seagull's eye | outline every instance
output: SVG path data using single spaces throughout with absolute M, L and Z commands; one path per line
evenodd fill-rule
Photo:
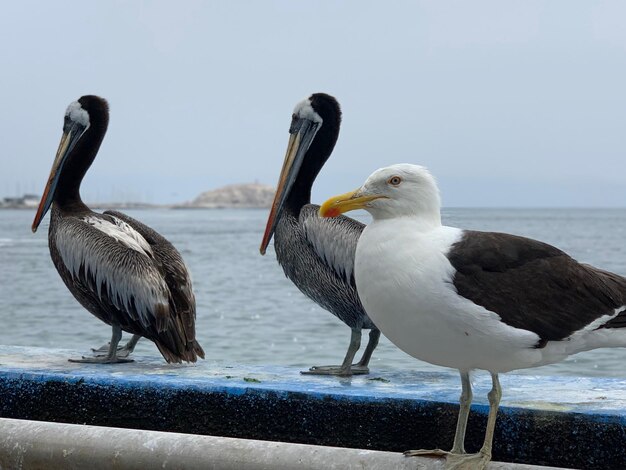
M 392 177 L 388 179 L 387 183 L 394 186 L 398 186 L 402 182 L 402 178 L 399 176 L 392 176 Z

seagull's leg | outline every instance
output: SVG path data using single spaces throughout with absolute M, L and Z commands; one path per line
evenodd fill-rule
M 341 366 L 316 366 L 312 367 L 307 371 L 302 371 L 301 374 L 322 375 L 327 375 L 348 376 L 362 374 L 366 374 L 367 372 L 352 369 L 352 362 L 360 346 L 361 340 L 361 328 L 353 328 L 351 334 L 351 339 L 349 347 L 345 357 Z
M 490 405 L 484 442 L 482 448 L 478 453 L 469 455 L 457 455 L 453 454 L 449 456 L 446 461 L 446 469 L 453 470 L 469 469 L 474 470 L 484 470 L 491 460 L 492 454 L 492 446 L 497 414 L 502 393 L 499 379 L 497 374 L 492 373 L 492 388 L 488 395 L 489 405 Z
M 107 355 L 103 357 L 83 357 L 80 359 L 69 359 L 70 362 L 87 363 L 114 363 L 133 362 L 133 359 L 117 358 L 117 348 L 122 336 L 122 329 L 117 325 L 112 325 L 112 336 L 109 345 L 109 350 Z
M 462 390 L 460 398 L 460 406 L 455 435 L 453 447 L 451 451 L 444 451 L 440 449 L 424 450 L 412 450 L 404 452 L 406 456 L 448 456 L 454 454 L 462 455 L 465 454 L 464 441 L 471 403 L 473 398 L 470 381 L 469 372 L 465 371 L 460 371 Z
M 352 374 L 368 374 L 369 370 L 368 365 L 371 358 L 373 352 L 377 346 L 379 341 L 380 335 L 380 330 L 374 327 L 370 330 L 368 343 L 361 359 L 358 363 L 352 365 Z
M 491 461 L 493 440 L 498 409 L 502 395 L 502 391 L 498 376 L 498 374 L 492 373 L 492 390 L 488 393 L 488 398 L 490 406 L 484 443 L 479 453 L 486 457 L 485 466 L 488 461 Z
M 465 454 L 464 442 L 471 403 L 473 398 L 470 381 L 469 372 L 465 371 L 461 371 L 460 373 L 462 385 L 462 392 L 460 398 L 460 407 L 456 430 L 453 447 L 450 453 L 457 454 Z
M 137 343 L 141 339 L 141 335 L 133 335 L 131 339 L 123 346 L 118 345 L 117 350 L 117 358 L 125 358 L 129 356 L 133 351 Z M 104 357 L 108 355 L 110 346 L 110 343 L 108 343 L 97 349 L 92 349 L 94 356 L 99 357 Z

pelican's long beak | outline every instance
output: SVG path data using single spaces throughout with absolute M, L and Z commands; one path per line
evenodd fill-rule
M 323 203 L 319 210 L 319 216 L 329 218 L 336 217 L 346 212 L 359 209 L 363 209 L 366 207 L 367 203 L 373 200 L 386 197 L 385 196 L 376 194 L 374 195 L 363 194 L 362 188 L 357 189 L 357 190 L 333 197 Z
M 42 220 L 48 211 L 53 201 L 59 179 L 68 156 L 86 129 L 78 124 L 74 123 L 65 130 L 62 136 L 50 174 L 41 200 L 39 206 L 32 224 L 32 232 L 35 233 Z
M 273 235 L 284 205 L 289 195 L 308 150 L 321 124 L 305 118 L 295 117 L 292 122 L 286 154 L 280 175 L 275 196 L 273 202 L 260 248 L 260 253 L 264 255 L 267 247 Z

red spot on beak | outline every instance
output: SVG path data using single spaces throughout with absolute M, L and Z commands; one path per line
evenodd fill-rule
M 330 218 L 339 216 L 341 213 L 339 209 L 335 208 L 330 208 L 325 212 L 324 217 L 330 217 Z

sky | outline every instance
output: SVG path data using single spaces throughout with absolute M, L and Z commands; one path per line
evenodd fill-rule
M 110 101 L 110 127 L 98 155 L 82 186 L 85 201 L 133 201 L 169 203 L 191 200 L 201 192 L 227 184 L 255 182 L 275 185 L 282 164 L 293 106 L 313 92 L 334 94 L 343 108 L 343 122 L 337 147 L 313 186 L 314 203 L 358 187 L 376 168 L 406 161 L 427 166 L 439 180 L 444 207 L 626 207 L 626 2 L 561 0 L 532 1 L 268 1 L 22 1 L 0 2 L 0 197 L 30 192 L 41 194 L 57 148 L 67 105 L 85 94 L 97 94 Z

